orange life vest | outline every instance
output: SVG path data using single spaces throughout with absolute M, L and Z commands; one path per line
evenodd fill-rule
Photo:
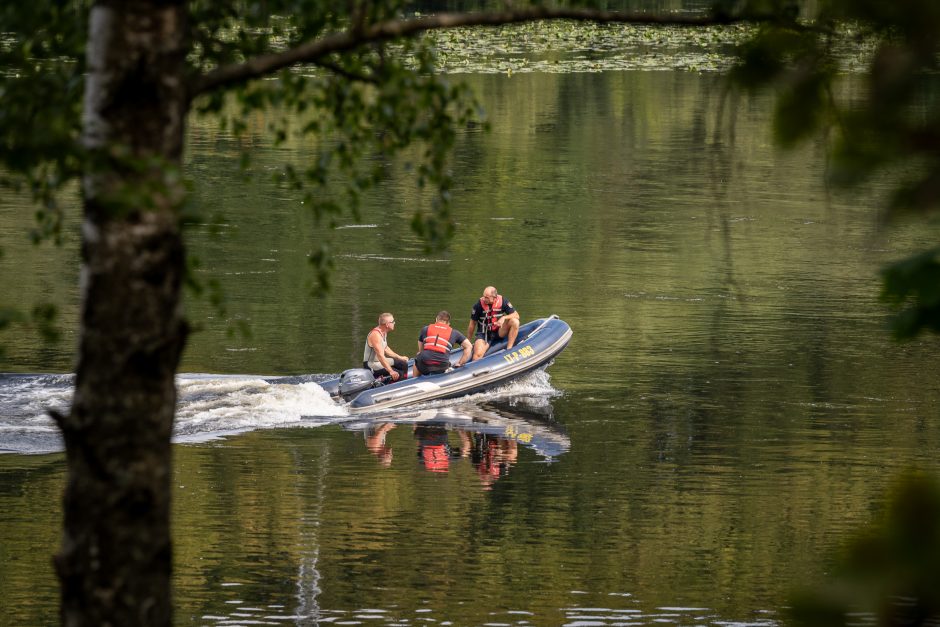
M 426 445 L 422 447 L 421 452 L 426 470 L 433 472 L 447 472 L 449 467 L 449 454 L 446 445 L 441 444 L 437 445 Z
M 441 353 L 446 353 L 453 347 L 450 341 L 453 330 L 449 325 L 440 322 L 436 322 L 428 326 L 428 332 L 423 344 L 423 349 Z
M 484 315 L 482 323 L 482 327 L 487 330 L 494 331 L 499 329 L 499 320 L 504 314 L 502 313 L 503 299 L 502 295 L 497 295 L 496 300 L 489 307 L 481 297 L 480 302 L 483 309 Z

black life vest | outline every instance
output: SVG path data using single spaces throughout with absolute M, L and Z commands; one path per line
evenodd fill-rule
M 440 322 L 436 322 L 428 326 L 428 332 L 423 344 L 423 349 L 441 353 L 448 353 L 452 347 L 450 340 L 452 335 L 453 329 L 448 325 Z

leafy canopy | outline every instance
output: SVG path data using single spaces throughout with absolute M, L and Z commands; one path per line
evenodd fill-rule
M 221 1 L 195 0 L 188 3 L 191 50 L 186 62 L 193 107 L 197 113 L 219 115 L 236 134 L 245 131 L 245 116 L 259 109 L 276 109 L 281 115 L 269 128 L 274 141 L 284 141 L 293 133 L 318 136 L 318 156 L 306 165 L 285 164 L 280 178 L 304 197 L 305 205 L 329 225 L 345 210 L 357 217 L 360 196 L 382 178 L 392 159 L 409 146 L 419 146 L 413 166 L 418 184 L 429 188 L 429 207 L 419 207 L 412 223 L 431 249 L 444 247 L 454 230 L 448 211 L 450 180 L 446 159 L 457 128 L 479 117 L 471 95 L 436 72 L 431 41 L 389 28 L 376 38 L 374 26 L 414 15 L 403 0 L 337 3 L 320 0 Z M 761 25 L 754 38 L 744 45 L 733 77 L 747 87 L 775 86 L 779 93 L 774 128 L 778 142 L 785 146 L 823 134 L 832 144 L 830 176 L 835 183 L 851 185 L 889 168 L 904 175 L 884 215 L 888 218 L 933 210 L 940 199 L 940 111 L 936 76 L 940 39 L 940 4 L 932 0 L 718 0 L 712 21 L 688 21 L 689 26 L 749 19 Z M 0 8 L 0 138 L 0 184 L 29 191 L 40 205 L 34 239 L 58 238 L 62 220 L 55 193 L 81 173 L 85 161 L 80 142 L 84 47 L 89 1 L 5 3 Z M 940 276 L 935 252 L 914 256 L 886 269 L 883 299 L 898 309 L 892 328 L 899 337 L 912 337 L 924 329 L 940 329 L 940 309 L 935 292 Z M 232 68 L 250 69 L 291 51 L 309 51 L 311 42 L 339 42 L 347 42 L 303 58 L 302 62 L 271 65 L 276 80 L 264 80 L 266 72 L 225 72 Z M 835 90 L 846 57 L 865 64 L 868 86 L 862 95 Z M 321 288 L 328 287 L 329 248 L 311 253 Z M 536 5 L 548 17 L 563 17 L 551 8 Z
M 755 37 L 742 48 L 742 62 L 732 75 L 742 84 L 752 88 L 771 85 L 779 89 L 774 131 L 779 144 L 788 146 L 811 137 L 826 136 L 832 144 L 830 178 L 839 185 L 854 185 L 887 170 L 901 177 L 883 217 L 887 220 L 934 211 L 940 203 L 940 108 L 937 71 L 940 58 L 940 4 L 932 0 L 824 0 L 805 4 L 803 14 L 795 3 L 788 20 L 782 2 L 752 2 L 750 6 L 776 4 L 780 18 L 763 24 Z M 934 250 L 912 256 L 885 268 L 882 299 L 897 309 L 891 328 L 898 338 L 911 338 L 923 330 L 940 331 L 940 251 Z M 864 64 L 867 87 L 860 95 L 834 89 L 847 62 Z M 810 14 L 805 6 L 816 7 Z
M 305 44 L 405 16 L 403 1 L 337 3 L 318 0 L 277 0 L 262 2 L 198 0 L 188 3 L 190 52 L 186 61 L 192 108 L 197 114 L 217 115 L 236 136 L 246 132 L 245 118 L 257 110 L 277 111 L 268 131 L 276 143 L 286 141 L 291 134 L 317 136 L 318 156 L 302 166 L 286 163 L 278 177 L 303 197 L 305 205 L 330 226 L 345 211 L 357 219 L 361 195 L 384 177 L 393 156 L 409 148 L 417 184 L 429 190 L 429 206 L 417 208 L 412 224 L 431 250 L 443 248 L 454 232 L 448 209 L 450 181 L 447 158 L 458 128 L 480 118 L 478 107 L 467 90 L 434 71 L 433 47 L 420 37 L 371 41 L 278 70 L 270 81 L 256 76 L 208 86 L 203 79 L 214 71 L 248 65 L 257 59 L 285 53 Z M 30 192 L 40 207 L 34 240 L 61 237 L 62 213 L 56 198 L 66 184 L 80 176 L 86 163 L 81 144 L 81 110 L 89 2 L 4 3 L 0 11 L 0 101 L 0 185 Z M 309 255 L 317 270 L 319 289 L 328 287 L 330 260 L 328 247 Z
M 860 616 L 871 617 L 866 623 L 884 627 L 935 625 L 940 617 L 940 588 L 936 585 L 940 574 L 940 486 L 935 479 L 922 473 L 908 472 L 897 483 L 890 492 L 878 519 L 855 535 L 838 557 L 827 582 L 805 590 L 795 596 L 788 613 L 794 627 L 846 627 L 859 624 Z

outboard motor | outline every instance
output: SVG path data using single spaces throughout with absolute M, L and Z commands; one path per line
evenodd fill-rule
M 341 397 L 347 402 L 363 391 L 381 384 L 375 378 L 371 370 L 363 368 L 345 370 L 341 375 L 338 388 Z

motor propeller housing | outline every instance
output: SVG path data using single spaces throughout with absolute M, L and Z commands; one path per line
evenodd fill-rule
M 374 376 L 371 370 L 363 368 L 345 370 L 340 376 L 339 387 L 339 392 L 343 399 L 348 401 L 356 395 L 363 391 L 371 388 L 377 385 L 377 381 Z

